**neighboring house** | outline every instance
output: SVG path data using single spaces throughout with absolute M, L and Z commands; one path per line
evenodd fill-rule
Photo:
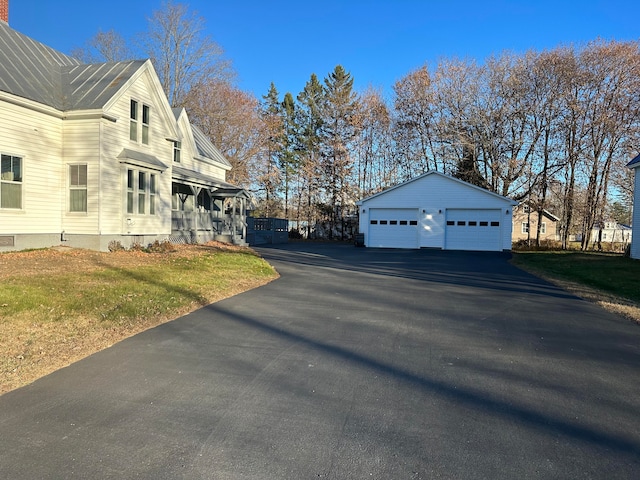
M 435 171 L 429 172 L 358 202 L 359 210 L 359 232 L 364 235 L 364 246 L 371 247 L 411 248 L 434 248 L 450 250 L 468 250 L 501 251 L 511 249 L 512 209 L 517 202 L 466 182 Z
M 630 161 L 627 167 L 634 169 L 635 174 L 634 187 L 633 215 L 632 222 L 632 240 L 630 250 L 630 257 L 636 259 L 640 259 L 640 154 Z
M 630 226 L 611 221 L 605 221 L 601 227 L 597 226 L 592 229 L 590 239 L 590 244 L 595 244 L 599 241 L 602 243 L 612 243 L 627 244 L 631 243 L 632 237 L 632 230 Z
M 521 240 L 535 240 L 537 236 L 538 222 L 538 211 L 525 202 L 519 204 L 514 210 L 513 215 L 513 231 L 512 238 L 513 242 Z M 554 241 L 558 240 L 557 229 L 559 218 L 554 215 L 545 209 L 542 213 L 542 218 L 540 226 L 540 241 Z
M 126 247 L 171 238 L 183 241 L 204 241 L 215 238 L 243 243 L 246 231 L 244 214 L 248 192 L 223 181 L 230 164 L 200 131 L 190 124 L 185 111 L 172 111 L 150 60 L 92 64 L 83 64 L 10 28 L 5 18 L 0 24 L 0 152 L 0 251 L 64 245 L 103 250 L 115 241 Z

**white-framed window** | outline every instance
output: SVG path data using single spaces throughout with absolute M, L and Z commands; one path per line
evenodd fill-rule
M 526 234 L 529 233 L 529 223 L 527 222 L 522 222 L 521 227 L 521 232 L 522 234 Z
M 138 102 L 132 99 L 130 102 L 130 140 L 137 142 L 138 140 Z
M 87 212 L 87 164 L 74 164 L 69 166 L 69 212 Z
M 149 136 L 150 114 L 150 106 L 142 104 L 142 143 L 148 146 L 149 142 Z
M 540 229 L 540 233 L 542 234 L 546 234 L 546 222 L 541 222 Z
M 147 215 L 155 215 L 156 211 L 155 207 L 157 192 L 157 177 L 155 173 L 128 168 L 126 177 L 127 187 L 126 209 L 128 214 Z
M 5 154 L 1 154 L 0 159 L 0 208 L 5 209 L 22 209 L 22 181 L 23 161 L 21 157 Z
M 177 163 L 181 163 L 181 142 L 179 141 L 174 141 L 173 156 L 173 161 Z
M 144 104 L 140 105 L 138 101 L 131 99 L 130 102 L 130 140 L 137 142 L 140 137 L 142 144 L 149 145 L 150 120 L 150 106 Z M 138 133 L 139 125 L 141 125 L 141 134 Z
M 529 213 L 530 211 L 530 206 L 526 204 L 522 206 L 522 211 L 525 213 Z

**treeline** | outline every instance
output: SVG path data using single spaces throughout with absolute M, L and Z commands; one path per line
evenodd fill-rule
M 608 220 L 630 223 L 632 174 L 624 165 L 637 153 L 640 143 L 640 54 L 638 42 L 595 41 L 582 47 L 559 47 L 553 50 L 516 55 L 507 53 L 487 59 L 482 66 L 472 61 L 444 59 L 432 70 L 425 66 L 405 75 L 393 87 L 393 98 L 388 102 L 379 91 L 370 90 L 360 93 L 352 92 L 353 79 L 340 65 L 320 83 L 314 74 L 296 100 L 288 93 L 280 103 L 273 85 L 261 104 L 261 114 L 270 126 L 268 147 L 261 152 L 266 175 L 252 179 L 260 189 L 264 213 L 278 213 L 313 224 L 326 221 L 335 235 L 341 216 L 354 214 L 353 205 L 357 200 L 432 169 L 457 177 L 503 195 L 528 202 L 535 211 L 549 210 L 561 219 L 559 231 L 564 248 L 575 234 L 586 248 L 593 227 Z M 540 232 L 530 232 L 535 242 Z
M 282 97 L 273 83 L 261 99 L 235 87 L 229 62 L 223 59 L 220 48 L 205 37 L 198 37 L 203 21 L 181 5 L 169 3 L 153 15 L 146 46 L 173 106 L 185 106 L 193 122 L 200 127 L 233 163 L 227 180 L 251 188 L 257 198 L 257 214 L 286 217 L 305 227 L 302 233 L 343 236 L 343 224 L 356 218 L 355 201 L 430 170 L 444 172 L 509 197 L 528 202 L 535 211 L 548 210 L 560 218 L 560 237 L 565 248 L 573 235 L 580 235 L 585 249 L 593 227 L 607 220 L 630 223 L 632 173 L 624 166 L 640 149 L 640 43 L 597 40 L 582 46 L 563 46 L 550 50 L 520 54 L 504 53 L 487 59 L 481 64 L 469 60 L 445 59 L 432 68 L 424 66 L 406 74 L 395 83 L 390 100 L 377 90 L 354 92 L 352 75 L 339 65 L 321 80 L 313 73 L 298 95 L 287 92 Z M 194 52 L 194 41 L 208 45 L 207 51 L 217 53 L 200 59 L 201 68 L 181 71 L 181 41 Z M 540 232 L 531 232 L 534 242 Z

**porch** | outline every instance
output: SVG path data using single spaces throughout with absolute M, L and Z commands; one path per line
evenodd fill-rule
M 184 168 L 173 167 L 171 241 L 178 243 L 203 243 L 214 240 L 239 245 L 247 245 L 247 227 L 246 212 L 250 195 L 246 190 L 205 175 Z

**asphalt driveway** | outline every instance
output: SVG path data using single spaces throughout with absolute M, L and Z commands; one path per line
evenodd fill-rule
M 640 327 L 510 266 L 509 254 L 361 249 L 343 245 L 298 243 L 259 250 L 277 269 L 282 277 L 266 286 L 226 300 L 143 333 L 0 398 L 0 479 L 441 479 L 636 478 L 640 469 Z

